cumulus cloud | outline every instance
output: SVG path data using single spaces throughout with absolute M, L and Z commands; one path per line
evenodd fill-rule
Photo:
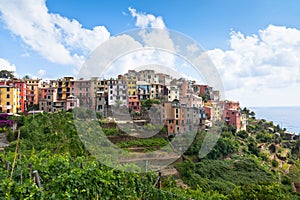
M 9 71 L 14 72 L 16 71 L 16 67 L 15 65 L 10 63 L 8 60 L 1 58 L 0 59 L 0 72 L 1 70 L 5 70 Z
M 104 26 L 95 26 L 92 30 L 81 27 L 83 26 L 76 20 L 63 17 L 58 14 L 54 14 L 49 12 L 46 6 L 45 0 L 2 0 L 0 2 L 1 20 L 5 23 L 7 28 L 14 34 L 20 37 L 26 44 L 45 58 L 52 62 L 60 64 L 70 64 L 80 66 L 87 54 L 104 41 L 110 37 L 110 34 Z
M 299 96 L 300 88 L 292 93 L 290 88 L 295 88 L 299 85 L 300 41 L 300 30 L 293 28 L 289 28 L 282 26 L 269 25 L 268 27 L 262 30 L 259 30 L 257 34 L 246 36 L 240 32 L 231 31 L 230 45 L 230 49 L 226 51 L 220 49 L 216 49 L 208 51 L 209 56 L 213 60 L 221 75 L 228 96 L 232 96 L 234 98 L 244 98 L 244 102 L 250 103 L 249 99 L 253 99 L 254 96 L 258 102 L 263 98 L 267 101 L 271 101 L 276 95 L 270 95 L 270 91 L 276 92 L 277 95 L 285 95 L 294 99 L 300 100 Z
M 135 25 L 140 28 L 145 28 L 149 27 L 152 28 L 166 28 L 165 24 L 161 16 L 157 16 L 157 17 L 152 14 L 140 13 L 137 12 L 136 9 L 129 7 L 128 10 L 129 10 L 132 17 L 136 18 L 136 22 Z

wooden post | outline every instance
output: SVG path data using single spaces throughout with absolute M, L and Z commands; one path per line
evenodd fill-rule
M 30 162 L 28 165 L 29 177 L 30 180 L 32 177 L 32 164 Z
M 6 161 L 5 166 L 5 170 L 8 171 L 9 169 L 9 165 L 10 165 L 8 161 Z
M 34 177 L 34 181 L 39 189 L 40 188 L 41 188 L 40 178 L 38 174 L 38 172 L 39 171 L 35 170 L 33 172 Z
M 22 185 L 23 179 L 23 169 L 20 174 L 20 181 Z
M 155 182 L 154 187 L 158 187 L 156 188 L 160 189 L 162 188 L 161 179 L 161 172 L 159 172 L 158 175 L 157 181 Z
M 159 172 L 158 179 L 158 189 L 161 189 L 162 187 L 161 176 L 161 172 Z

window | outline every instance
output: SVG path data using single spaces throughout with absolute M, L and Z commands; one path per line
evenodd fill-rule
M 10 94 L 7 94 L 7 98 L 10 98 Z
M 7 102 L 6 105 L 10 105 L 10 102 Z
M 10 90 L 10 88 L 7 88 L 7 92 L 11 91 Z

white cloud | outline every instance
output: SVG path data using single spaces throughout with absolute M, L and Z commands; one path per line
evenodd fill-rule
M 157 17 L 152 14 L 140 13 L 137 12 L 136 9 L 129 7 L 128 9 L 130 12 L 132 17 L 136 18 L 136 23 L 134 24 L 138 27 L 143 28 L 151 27 L 149 28 L 166 28 L 165 24 L 161 16 L 157 16 Z
M 289 28 L 282 26 L 269 25 L 266 29 L 259 30 L 257 34 L 246 36 L 239 32 L 232 32 L 230 42 L 230 50 L 224 51 L 220 49 L 209 50 L 208 53 L 218 69 L 222 78 L 224 86 L 226 90 L 226 95 L 230 98 L 238 100 L 240 97 L 243 101 L 247 105 L 259 104 L 269 102 L 274 102 L 275 97 L 279 98 L 285 96 L 292 98 L 293 104 L 295 106 L 296 99 L 300 101 L 300 89 L 299 85 L 300 47 L 300 30 L 293 28 Z M 291 103 L 289 99 L 284 102 L 282 101 L 281 105 L 285 105 Z M 291 88 L 298 90 L 291 93 Z M 257 103 L 253 102 L 255 98 Z
M 0 3 L 1 18 L 11 32 L 16 35 L 21 37 L 26 44 L 45 58 L 55 63 L 62 64 L 70 64 L 80 66 L 87 54 L 104 41 L 110 37 L 110 34 L 104 26 L 99 26 L 95 27 L 91 30 L 82 27 L 82 25 L 75 19 L 70 20 L 57 14 L 49 13 L 44 0 L 1 0 Z
M 175 50 L 174 44 L 169 32 L 166 28 L 162 18 L 161 17 L 157 17 L 151 14 L 142 13 L 138 13 L 134 8 L 128 8 L 131 13 L 131 16 L 136 19 L 135 25 L 140 28 L 153 28 L 155 29 L 147 30 L 143 29 L 139 30 L 134 30 L 127 33 L 129 34 L 121 35 L 116 37 L 112 37 L 108 43 L 110 47 L 105 47 L 106 43 L 104 43 L 102 47 L 105 50 L 101 54 L 105 59 L 113 55 L 117 58 L 109 67 L 105 75 L 106 77 L 115 76 L 126 72 L 130 69 L 134 69 L 138 67 L 144 67 L 153 68 L 154 65 L 159 65 L 167 67 L 174 67 L 175 60 L 175 56 L 171 53 L 176 51 Z M 106 66 L 103 62 L 98 60 L 100 56 L 95 55 L 96 63 L 102 63 L 101 66 Z M 113 53 L 109 53 L 109 56 L 103 56 L 108 53 L 110 48 L 115 49 Z M 99 66 L 97 64 L 87 64 L 90 66 Z M 94 75 L 97 70 L 96 69 L 91 71 Z M 87 74 L 87 73 L 82 70 L 82 74 Z M 89 63 L 95 63 L 94 59 L 90 59 L 94 61 Z M 98 69 L 102 70 L 102 68 L 98 67 Z M 118 40 L 118 43 L 113 42 Z
M 6 59 L 0 58 L 0 70 L 5 70 L 15 72 L 16 70 L 16 66 L 13 64 L 12 64 L 8 61 Z
M 39 69 L 37 73 L 40 77 L 44 77 L 46 74 L 46 70 L 41 69 L 40 70 Z

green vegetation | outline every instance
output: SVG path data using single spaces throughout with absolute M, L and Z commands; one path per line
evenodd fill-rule
M 300 183 L 300 141 L 290 142 L 284 140 L 284 131 L 271 123 L 264 120 L 249 119 L 249 125 L 247 131 L 237 131 L 232 127 L 222 127 L 222 133 L 217 143 L 205 158 L 199 158 L 198 154 L 207 132 L 203 131 L 198 132 L 195 139 L 183 157 L 183 161 L 179 161 L 174 165 L 179 173 L 179 177 L 162 177 L 162 190 L 153 186 L 157 178 L 157 173 L 131 173 L 115 170 L 103 165 L 90 155 L 78 136 L 74 122 L 73 112 L 60 112 L 58 113 L 44 113 L 18 117 L 18 127 L 20 131 L 20 141 L 17 140 L 18 134 L 6 129 L 2 130 L 10 141 L 10 145 L 0 152 L 0 199 L 300 199 L 299 193 L 293 192 L 292 183 Z M 100 124 L 104 133 L 119 147 L 127 150 L 140 149 L 144 152 L 154 151 L 170 143 L 163 133 L 156 137 L 142 139 L 133 139 L 107 121 L 98 116 L 93 121 L 88 119 L 92 114 L 89 110 L 80 110 L 75 112 L 76 116 L 81 120 L 94 124 Z M 37 187 L 28 168 L 28 164 L 32 164 L 32 170 L 37 170 L 41 179 L 41 188 Z M 175 179 L 181 179 L 187 188 L 180 188 Z M 280 139 L 272 133 L 269 128 L 273 129 L 281 135 Z M 96 129 L 83 126 L 88 134 Z M 250 117 L 255 115 L 246 109 L 245 111 Z M 136 168 L 135 164 L 128 164 L 127 168 Z M 10 163 L 10 168 L 5 170 L 6 162 Z M 92 142 L 93 138 L 84 142 Z M 148 123 L 149 130 L 153 128 Z M 105 141 L 100 144 L 105 146 Z

